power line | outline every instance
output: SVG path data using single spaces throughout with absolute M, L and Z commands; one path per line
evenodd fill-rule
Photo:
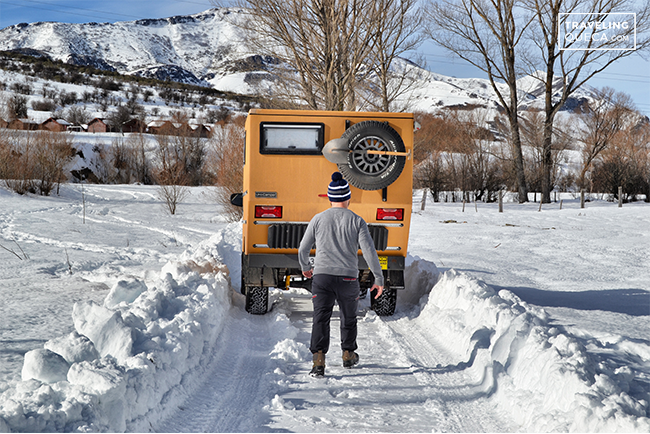
M 171 0 L 177 3 L 187 3 L 199 5 L 205 5 L 205 2 L 200 2 L 185 0 Z M 211 5 L 212 5 L 212 2 L 207 2 Z
M 621 81 L 633 83 L 650 83 L 650 75 L 626 74 L 610 72 L 602 72 L 593 77 L 594 80 L 599 79 L 617 79 L 617 81 Z M 452 60 L 436 60 L 435 63 L 442 63 L 460 66 L 467 66 L 472 68 L 476 68 L 468 62 L 462 61 L 456 62 Z M 421 53 L 427 59 L 431 58 L 450 59 L 444 56 L 423 53 Z M 638 80 L 627 78 L 620 78 L 622 77 L 642 78 Z
M 29 6 L 30 9 L 36 9 L 57 12 L 61 14 L 69 15 L 77 17 L 81 16 L 91 18 L 93 21 L 106 18 L 98 18 L 98 15 L 108 17 L 108 19 L 131 19 L 136 20 L 144 17 L 129 14 L 125 14 L 117 12 L 99 10 L 95 9 L 84 8 L 67 5 L 59 5 L 37 0 L 23 0 L 29 3 L 49 6 L 53 7 L 33 6 Z M 207 9 L 213 6 L 209 3 L 184 0 L 174 0 L 178 3 L 187 3 L 205 6 Z M 24 9 L 25 5 L 9 1 L 2 0 L 2 4 L 16 6 Z
M 80 16 L 84 16 L 97 19 L 97 14 L 100 14 L 110 16 L 120 16 L 128 18 L 133 18 L 137 19 L 138 17 L 131 15 L 123 14 L 116 12 L 111 12 L 92 9 L 74 7 L 65 5 L 54 5 L 50 3 L 34 0 L 25 0 L 26 2 L 46 5 L 49 6 L 55 6 L 56 8 L 41 7 L 35 6 L 30 6 L 30 9 L 35 9 L 53 11 L 68 15 Z M 10 2 L 3 0 L 2 3 L 15 6 L 24 7 L 26 5 Z M 96 15 L 92 15 L 76 12 L 74 11 L 83 11 L 92 12 Z M 71 10 L 71 13 L 60 9 L 62 8 Z

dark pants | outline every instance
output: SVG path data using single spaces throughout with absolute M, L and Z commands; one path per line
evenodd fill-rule
M 313 275 L 312 289 L 313 313 L 313 323 L 310 349 L 313 354 L 319 351 L 328 352 L 330 341 L 330 322 L 335 302 L 338 302 L 340 314 L 341 342 L 341 350 L 357 350 L 356 340 L 357 336 L 357 311 L 360 288 L 358 280 L 354 278 L 321 274 Z

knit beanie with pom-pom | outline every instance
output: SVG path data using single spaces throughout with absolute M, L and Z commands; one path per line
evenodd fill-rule
M 351 198 L 351 193 L 348 182 L 344 180 L 342 174 L 339 172 L 334 172 L 332 175 L 332 181 L 328 187 L 328 197 L 331 202 L 343 202 Z

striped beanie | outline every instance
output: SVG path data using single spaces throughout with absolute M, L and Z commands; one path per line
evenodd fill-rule
M 334 172 L 332 175 L 332 181 L 328 187 L 328 197 L 331 202 L 343 202 L 351 198 L 351 193 L 348 182 L 344 180 L 342 174 L 339 172 Z

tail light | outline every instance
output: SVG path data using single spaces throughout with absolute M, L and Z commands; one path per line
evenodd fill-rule
M 402 221 L 404 218 L 404 209 L 386 208 L 377 208 L 376 220 L 385 220 Z
M 256 205 L 255 208 L 255 218 L 282 218 L 282 206 L 264 206 Z

